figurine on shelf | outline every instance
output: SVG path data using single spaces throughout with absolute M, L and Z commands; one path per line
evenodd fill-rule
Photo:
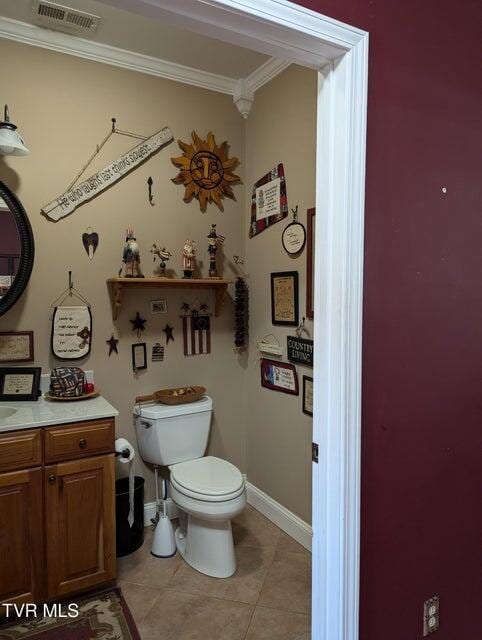
M 218 248 L 218 246 L 224 242 L 225 238 L 224 236 L 217 234 L 216 228 L 216 224 L 212 224 L 210 231 L 207 237 L 208 239 L 209 267 L 209 278 L 214 279 L 219 279 L 217 268 L 217 260 L 216 256 Z
M 196 266 L 195 245 L 195 241 L 187 239 L 185 242 L 182 253 L 183 259 L 183 266 L 184 278 L 188 279 L 192 279 L 193 275 Z
M 140 254 L 138 245 L 132 229 L 126 229 L 126 243 L 123 252 L 122 261 L 124 265 L 124 277 L 129 278 L 145 278 L 141 271 L 140 264 Z M 122 272 L 122 267 L 119 272 L 119 277 Z
M 154 261 L 156 260 L 156 256 L 160 260 L 159 269 L 159 277 L 163 278 L 167 277 L 166 274 L 166 263 L 173 254 L 164 247 L 160 248 L 154 243 L 150 251 L 154 256 Z

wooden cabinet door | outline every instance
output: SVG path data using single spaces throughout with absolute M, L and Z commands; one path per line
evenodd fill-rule
M 116 572 L 115 539 L 115 487 L 114 454 L 94 457 L 55 464 L 44 468 L 47 566 L 47 597 L 52 598 L 94 586 L 115 578 Z
M 0 474 L 0 601 L 18 603 L 39 601 L 43 595 L 43 503 L 42 470 L 38 468 Z

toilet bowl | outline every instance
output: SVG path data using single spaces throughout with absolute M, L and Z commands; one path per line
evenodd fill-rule
M 139 407 L 135 414 L 136 431 L 140 454 L 145 461 L 158 466 L 168 467 L 170 471 L 170 496 L 180 511 L 180 525 L 175 534 L 176 545 L 180 554 L 189 565 L 201 572 L 213 577 L 224 578 L 231 576 L 237 570 L 231 526 L 231 519 L 242 512 L 247 502 L 245 483 L 242 474 L 233 464 L 213 456 L 204 456 L 208 440 L 212 410 L 212 400 L 208 395 L 196 402 L 173 406 L 155 404 Z
M 181 518 L 181 524 L 175 533 L 176 545 L 180 554 L 190 566 L 205 574 L 223 579 L 230 576 L 236 571 L 236 565 L 231 524 L 231 519 L 240 514 L 246 506 L 246 491 L 243 477 L 237 468 L 229 462 L 212 456 L 206 457 L 170 466 L 171 476 L 171 498 L 188 518 Z

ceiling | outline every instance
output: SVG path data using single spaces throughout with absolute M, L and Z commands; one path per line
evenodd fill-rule
M 269 56 L 217 40 L 152 19 L 147 18 L 103 3 L 96 0 L 56 0 L 61 4 L 100 16 L 102 20 L 97 33 L 82 35 L 83 38 L 127 50 L 235 79 L 247 77 L 269 59 Z M 0 0 L 0 16 L 35 24 L 32 8 L 32 0 Z

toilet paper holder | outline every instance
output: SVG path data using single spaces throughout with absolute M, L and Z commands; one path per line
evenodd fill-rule
M 126 448 L 120 451 L 116 451 L 115 454 L 116 457 L 129 458 L 130 454 L 130 453 L 129 449 Z

